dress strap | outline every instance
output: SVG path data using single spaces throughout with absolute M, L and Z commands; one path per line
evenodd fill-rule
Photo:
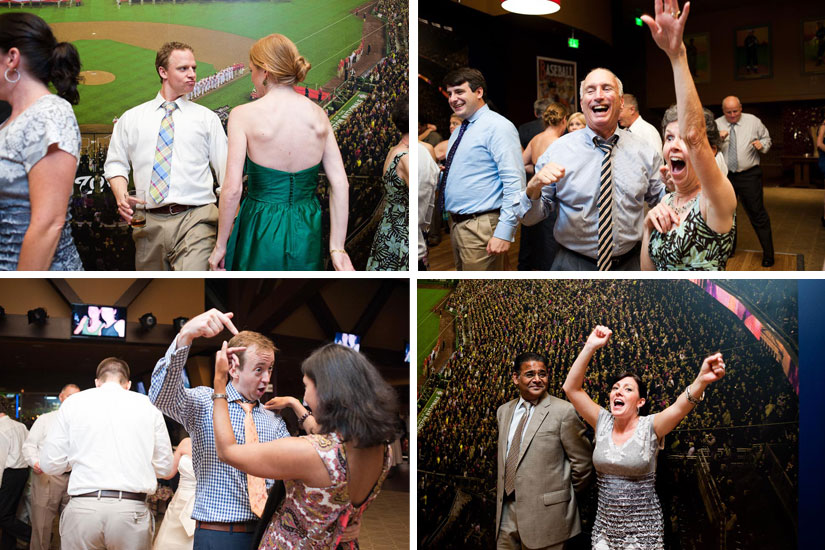
M 333 433 L 327 434 L 310 434 L 301 437 L 306 439 L 311 443 L 322 460 L 328 472 L 333 486 L 338 486 L 347 483 L 347 469 L 346 458 L 343 446 L 337 434 Z

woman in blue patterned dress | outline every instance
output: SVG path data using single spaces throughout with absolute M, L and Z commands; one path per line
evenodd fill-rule
M 736 197 L 731 183 L 719 169 L 707 135 L 707 129 L 712 121 L 706 120 L 688 65 L 686 50 L 683 40 L 683 32 L 690 6 L 686 3 L 684 13 L 680 14 L 677 0 L 659 0 L 656 4 L 655 20 L 648 15 L 642 18 L 650 28 L 654 41 L 669 57 L 673 72 L 678 105 L 668 109 L 662 122 L 664 137 L 663 155 L 675 188 L 645 218 L 641 258 L 641 268 L 649 270 L 724 270 L 728 257 L 732 254 L 735 228 Z
M 568 399 L 587 423 L 595 429 L 595 440 L 593 463 L 598 479 L 598 507 L 591 538 L 593 550 L 664 550 L 664 533 L 661 507 L 655 491 L 655 473 L 657 452 L 663 447 L 663 440 L 704 397 L 705 387 L 725 376 L 725 365 L 720 352 L 705 358 L 696 379 L 678 396 L 676 402 L 661 412 L 646 417 L 640 414 L 647 397 L 646 387 L 639 376 L 627 371 L 615 377 L 610 390 L 609 411 L 596 404 L 583 389 L 585 371 L 595 351 L 606 345 L 612 334 L 609 328 L 596 325 L 570 370 L 563 387 Z
M 385 197 L 383 215 L 376 232 L 366 269 L 370 271 L 405 271 L 409 269 L 409 137 L 408 96 L 403 96 L 397 101 L 392 114 L 392 122 L 402 134 L 401 141 L 389 150 L 384 165 L 384 175 Z
M 80 67 L 80 61 L 76 48 L 67 42 L 58 43 L 48 25 L 40 18 L 29 13 L 15 12 L 0 15 L 0 84 L 0 99 L 8 102 L 12 108 L 11 116 L 0 127 L 0 270 L 82 270 L 82 264 L 72 239 L 68 207 L 79 156 L 80 133 L 71 105 L 78 102 L 77 84 Z M 54 85 L 58 95 L 50 93 L 49 82 Z

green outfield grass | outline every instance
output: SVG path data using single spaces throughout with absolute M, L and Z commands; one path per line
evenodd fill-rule
M 83 62 L 84 70 L 96 70 L 110 72 L 117 77 L 112 83 L 98 85 L 79 85 L 80 101 L 75 108 L 75 114 L 81 124 L 94 123 L 111 123 L 113 118 L 121 116 L 125 110 L 153 98 L 159 89 L 159 80 L 154 69 L 154 63 L 156 52 L 108 40 L 84 40 L 75 42 Z M 212 65 L 198 61 L 198 75 L 212 74 L 215 69 Z M 134 70 L 123 70 L 131 66 Z
M 443 299 L 450 291 L 446 289 L 418 288 L 417 293 L 417 362 L 418 374 L 421 375 L 421 369 L 423 361 L 430 352 L 437 341 L 439 328 L 439 317 L 430 310 Z
M 156 4 L 136 2 L 130 5 L 124 1 L 119 9 L 115 0 L 86 0 L 81 7 L 62 7 L 22 8 L 44 18 L 48 23 L 124 21 L 185 25 L 225 32 L 256 39 L 272 33 L 281 33 L 293 40 L 312 66 L 304 83 L 317 88 L 336 76 L 338 61 L 357 47 L 361 39 L 363 20 L 351 14 L 351 10 L 363 4 L 365 0 L 323 0 L 323 9 L 319 9 L 319 0 L 264 1 L 252 2 L 185 2 Z M 130 107 L 151 99 L 160 87 L 154 69 L 154 53 L 137 47 L 123 46 L 113 50 L 113 42 L 104 41 L 106 46 L 92 47 L 93 41 L 82 41 L 81 59 L 85 70 L 104 70 L 115 74 L 116 82 L 100 86 L 83 86 L 81 90 L 81 104 L 75 108 L 80 124 L 107 123 Z M 252 87 L 250 77 L 246 77 L 197 101 L 210 108 L 228 105 L 233 106 L 245 102 Z M 223 67 L 212 67 L 198 59 L 198 77 L 202 78 Z

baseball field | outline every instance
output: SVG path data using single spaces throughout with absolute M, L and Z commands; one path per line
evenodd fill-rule
M 81 6 L 14 7 L 9 9 L 30 11 L 45 19 L 52 27 L 59 40 L 73 42 L 79 50 L 86 80 L 80 87 L 80 102 L 74 109 L 80 124 L 109 124 L 126 110 L 153 97 L 159 89 L 159 79 L 154 67 L 155 52 L 165 42 L 173 40 L 184 42 L 193 47 L 198 65 L 198 79 L 235 63 L 248 63 L 248 50 L 255 40 L 272 33 L 280 33 L 289 37 L 313 66 L 303 84 L 313 87 L 321 86 L 335 76 L 339 60 L 357 48 L 361 40 L 363 19 L 352 13 L 355 8 L 369 5 L 368 0 L 212 1 L 167 2 L 154 4 L 150 1 L 117 4 L 116 0 L 85 0 Z M 196 101 L 210 108 L 245 103 L 253 86 L 247 72 L 244 76 Z

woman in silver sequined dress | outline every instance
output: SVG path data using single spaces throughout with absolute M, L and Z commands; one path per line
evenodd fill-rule
M 609 412 L 592 401 L 582 387 L 586 369 L 595 351 L 607 344 L 612 332 L 608 327 L 597 326 L 589 336 L 584 347 L 571 368 L 563 387 L 568 398 L 585 421 L 596 430 L 593 464 L 598 474 L 598 507 L 592 534 L 593 550 L 664 550 L 662 511 L 655 490 L 656 457 L 663 444 L 663 440 L 702 399 L 706 386 L 721 379 L 726 372 L 721 353 L 713 354 L 705 359 L 695 380 L 680 394 L 675 403 L 658 413 L 641 417 L 640 412 L 646 401 L 646 385 L 636 374 L 625 372 L 616 377 L 610 391 Z

